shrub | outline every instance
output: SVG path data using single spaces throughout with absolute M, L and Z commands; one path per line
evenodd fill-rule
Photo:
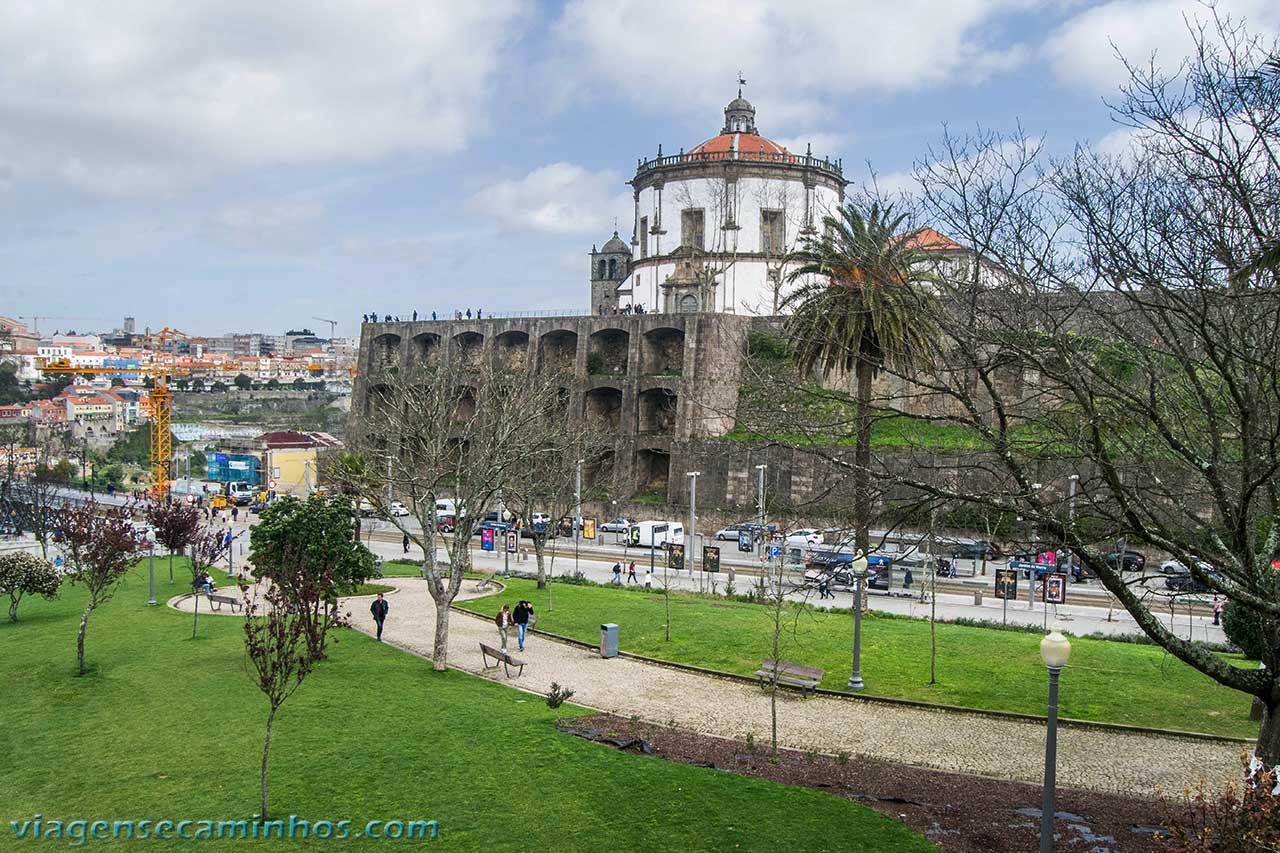
M 553 681 L 550 686 L 550 691 L 546 697 L 546 703 L 549 709 L 558 709 L 562 704 L 573 696 L 575 691 L 571 689 L 562 687 Z
M 1240 606 L 1237 602 L 1229 600 L 1225 605 L 1222 616 L 1222 626 L 1226 637 L 1248 657 L 1256 660 L 1261 658 L 1263 647 L 1263 632 L 1262 619 L 1256 611 Z
M 590 352 L 587 358 L 587 373 L 590 375 L 598 375 L 606 373 L 604 355 L 599 352 Z
M 61 580 L 57 572 L 49 562 L 33 554 L 25 552 L 10 552 L 0 556 L 0 595 L 8 596 L 10 600 L 8 616 L 11 622 L 16 622 L 18 606 L 22 597 L 29 594 L 36 595 L 49 599 L 56 597 Z
M 1276 786 L 1276 769 L 1245 778 L 1242 783 L 1229 785 L 1222 791 L 1208 791 L 1203 781 L 1194 791 L 1185 791 L 1181 803 L 1162 799 L 1170 832 L 1168 836 L 1159 836 L 1169 850 L 1190 853 L 1194 851 L 1213 851 L 1217 853 L 1258 853 L 1280 849 L 1280 799 L 1273 792 Z M 1249 764 L 1247 757 L 1241 757 L 1247 775 Z

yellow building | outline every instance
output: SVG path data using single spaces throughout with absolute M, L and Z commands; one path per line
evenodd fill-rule
M 341 442 L 330 434 L 321 432 L 304 433 L 293 431 L 270 432 L 258 437 L 262 450 L 266 484 L 269 489 L 274 482 L 274 490 L 280 494 L 307 495 L 317 487 L 318 455 L 323 449 L 341 446 Z

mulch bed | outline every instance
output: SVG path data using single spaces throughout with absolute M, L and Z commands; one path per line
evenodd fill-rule
M 820 789 L 856 801 L 921 832 L 945 850 L 978 853 L 1024 853 L 1038 848 L 1041 786 L 928 769 L 853 756 L 842 762 L 837 758 L 792 750 L 780 750 L 778 764 L 770 764 L 768 742 L 756 742 L 751 752 L 744 743 L 626 719 L 606 713 L 560 721 L 563 731 L 617 747 L 682 763 L 762 778 L 788 785 Z M 1154 835 L 1167 813 L 1166 807 L 1150 799 L 1059 788 L 1056 799 L 1056 850 L 1105 851 L 1168 851 Z

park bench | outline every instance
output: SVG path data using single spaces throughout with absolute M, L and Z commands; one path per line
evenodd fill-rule
M 823 678 L 825 670 L 800 665 L 787 661 L 767 659 L 762 662 L 761 668 L 754 673 L 760 681 L 763 687 L 774 681 L 781 685 L 801 688 L 802 696 L 807 696 L 808 692 L 814 690 Z
M 210 592 L 205 592 L 204 594 L 208 601 L 212 610 L 219 611 L 222 604 L 229 604 L 233 613 L 236 612 L 237 608 L 243 606 L 242 602 L 234 596 L 221 595 Z
M 517 676 L 521 675 L 526 663 L 511 656 L 504 651 L 494 648 L 480 642 L 483 669 L 497 668 L 500 664 L 504 666 L 507 677 L 511 678 L 511 667 L 518 667 Z M 488 663 L 488 658 L 493 658 L 496 662 L 491 667 Z

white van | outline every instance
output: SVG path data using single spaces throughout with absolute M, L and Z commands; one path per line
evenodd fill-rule
M 435 509 L 438 520 L 446 516 L 457 516 L 457 507 L 455 501 L 449 498 L 441 498 L 437 500 Z
M 653 546 L 660 547 L 667 543 L 682 543 L 684 539 L 684 530 L 682 524 L 678 522 L 646 521 L 639 521 L 632 525 L 631 529 L 630 540 L 633 546 L 646 547 Z M 655 527 L 660 527 L 665 524 L 667 529 L 655 531 Z

